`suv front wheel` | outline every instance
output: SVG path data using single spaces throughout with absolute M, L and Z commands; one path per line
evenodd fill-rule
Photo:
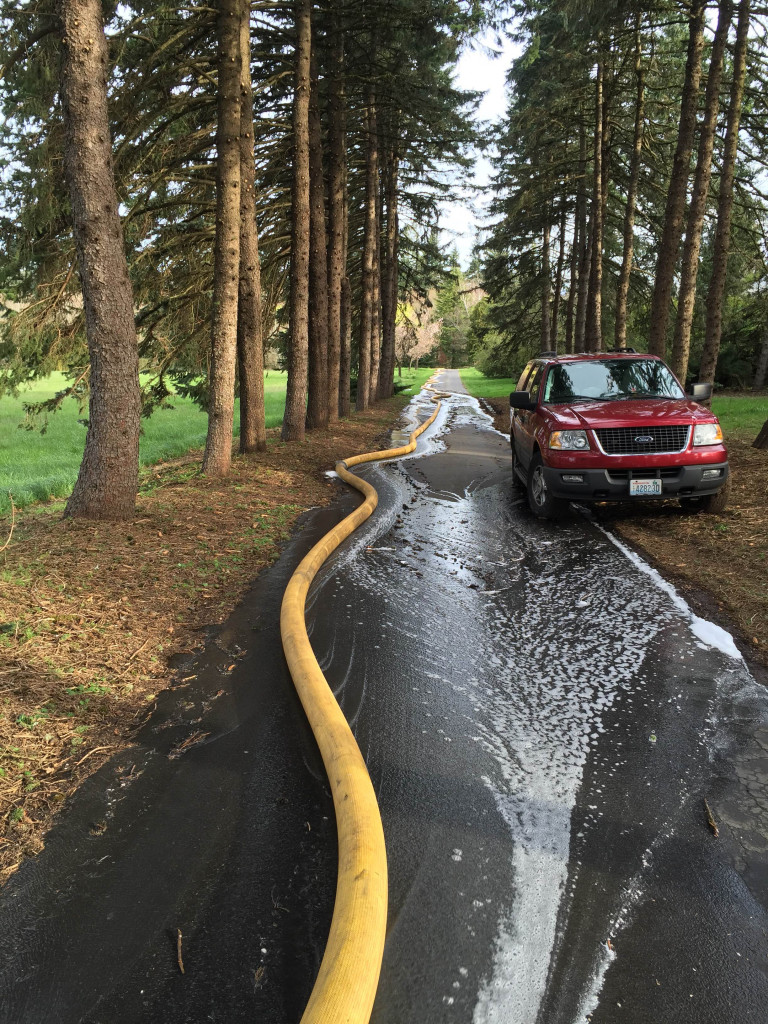
M 726 509 L 730 496 L 731 482 L 730 476 L 721 489 L 713 494 L 701 496 L 691 496 L 680 498 L 680 504 L 684 511 L 690 514 L 702 512 L 713 514 L 720 514 Z
M 544 472 L 544 464 L 540 453 L 536 451 L 533 455 L 528 469 L 527 480 L 527 494 L 529 507 L 534 516 L 543 519 L 555 519 L 564 513 L 566 501 L 553 497 L 548 489 Z

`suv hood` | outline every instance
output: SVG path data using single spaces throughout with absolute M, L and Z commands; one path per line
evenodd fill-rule
M 694 401 L 683 399 L 618 399 L 609 401 L 586 401 L 547 407 L 551 414 L 559 421 L 562 428 L 604 428 L 640 425 L 643 421 L 656 426 L 713 422 L 716 418 L 710 411 Z

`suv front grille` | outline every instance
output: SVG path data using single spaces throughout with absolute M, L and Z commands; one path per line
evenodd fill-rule
M 647 426 L 635 427 L 603 428 L 594 430 L 601 447 L 606 454 L 613 455 L 670 453 L 680 453 L 687 447 L 690 429 L 688 425 L 675 425 L 673 426 Z M 640 437 L 650 439 L 640 441 Z

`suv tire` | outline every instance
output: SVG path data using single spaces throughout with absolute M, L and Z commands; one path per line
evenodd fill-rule
M 727 508 L 731 488 L 730 476 L 721 489 L 714 494 L 697 497 L 693 496 L 679 499 L 681 506 L 685 512 L 692 514 L 703 512 L 713 514 L 720 514 Z
M 553 497 L 547 487 L 543 470 L 544 464 L 540 452 L 536 451 L 533 455 L 529 466 L 527 478 L 527 494 L 529 507 L 533 515 L 541 519 L 551 520 L 559 517 L 564 512 L 566 503 L 564 500 Z

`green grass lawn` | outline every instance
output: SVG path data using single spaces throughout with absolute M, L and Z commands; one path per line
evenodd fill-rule
M 459 371 L 462 382 L 469 393 L 478 398 L 484 398 L 508 396 L 510 392 L 516 388 L 518 378 L 493 378 L 487 377 L 480 371 L 474 368 L 463 368 Z
M 63 374 L 55 373 L 23 390 L 17 397 L 3 396 L 0 400 L 0 517 L 10 511 L 9 490 L 17 507 L 24 507 L 33 503 L 67 496 L 74 486 L 83 452 L 87 428 L 78 420 L 87 415 L 87 409 L 81 413 L 77 403 L 69 398 L 57 413 L 50 416 L 46 432 L 24 429 L 24 403 L 39 403 L 66 387 L 67 381 Z M 172 400 L 173 408 L 159 409 L 148 419 L 143 420 L 140 442 L 140 463 L 150 465 L 181 456 L 190 450 L 204 446 L 207 432 L 207 415 L 191 399 L 178 397 Z M 271 370 L 265 373 L 265 407 L 267 428 L 277 427 L 283 421 L 287 373 Z M 395 375 L 396 387 L 405 386 L 404 394 L 416 394 L 434 371 L 434 367 L 415 370 L 403 369 L 402 376 Z M 235 431 L 237 435 L 239 406 L 235 404 Z
M 764 395 L 760 396 L 720 394 L 714 396 L 712 402 L 712 410 L 720 420 L 726 439 L 730 436 L 751 442 L 756 438 L 761 428 L 768 418 L 768 396 Z
M 431 376 L 437 372 L 436 368 L 432 367 L 425 367 L 417 369 L 409 369 L 404 367 L 401 377 L 395 369 L 394 383 L 399 392 L 405 395 L 416 394 Z
M 743 394 L 716 394 L 712 401 L 712 409 L 720 420 L 726 439 L 730 436 L 751 442 L 768 418 L 768 396 Z M 460 375 L 465 387 L 473 396 L 486 398 L 506 396 L 516 387 L 517 381 L 510 378 L 489 378 L 475 368 L 460 369 Z
M 75 483 L 85 443 L 86 427 L 77 421 L 88 413 L 81 413 L 76 402 L 68 398 L 60 410 L 50 417 L 46 433 L 20 428 L 24 421 L 23 404 L 43 401 L 65 387 L 67 383 L 63 375 L 57 373 L 35 383 L 16 397 L 3 396 L 0 400 L 0 516 L 10 510 L 8 491 L 12 493 L 14 502 L 19 508 L 35 502 L 68 495 Z M 143 466 L 180 456 L 189 450 L 204 445 L 207 431 L 207 416 L 190 398 L 173 398 L 173 408 L 159 409 L 148 419 L 143 420 L 140 442 L 140 461 Z M 277 427 L 282 421 L 285 402 L 286 373 L 269 370 L 265 375 L 266 427 Z M 238 408 L 236 403 L 235 428 L 237 433 Z

